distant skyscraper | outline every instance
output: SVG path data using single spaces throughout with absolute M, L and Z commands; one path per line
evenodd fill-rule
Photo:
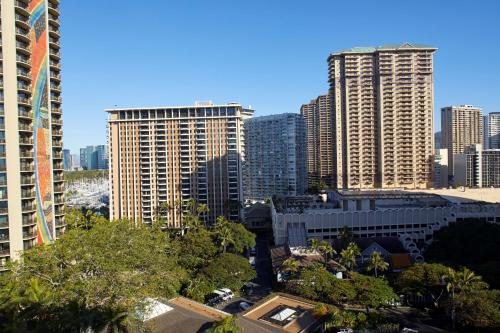
M 64 230 L 63 170 L 60 57 L 58 0 L 47 1 L 37 0 L 26 1 L 0 0 L 0 7 L 0 184 L 0 271 L 4 270 L 6 262 L 11 259 L 18 259 L 22 250 L 30 248 L 36 244 L 49 243 L 56 239 Z
M 71 160 L 71 154 L 69 149 L 63 149 L 63 160 L 64 170 L 71 170 L 72 161 Z
M 89 170 L 104 169 L 108 169 L 108 149 L 107 145 L 99 145 L 95 146 L 89 146 L 80 149 L 80 164 L 83 169 Z
M 447 149 L 436 149 L 436 154 L 434 160 L 434 188 L 448 188 L 448 171 L 449 167 L 448 162 L 448 154 Z
M 71 169 L 73 170 L 79 168 L 80 168 L 80 160 L 79 155 L 75 154 L 72 154 L 71 157 Z
M 333 120 L 330 99 L 329 95 L 322 95 L 308 103 L 301 106 L 300 113 L 305 119 L 307 128 L 308 172 L 308 183 L 310 187 L 317 185 L 322 181 L 330 188 L 335 188 L 334 175 L 334 148 L 335 132 L 333 126 Z
M 454 167 L 456 163 L 454 163 L 454 155 L 464 154 L 466 149 L 475 144 L 482 144 L 483 140 L 483 124 L 482 109 L 469 105 L 463 105 L 461 106 L 455 106 L 445 107 L 441 109 L 441 122 L 442 144 L 442 148 L 448 149 L 449 174 L 452 181 L 455 175 Z
M 500 149 L 495 149 L 483 150 L 481 144 L 472 145 L 466 149 L 465 155 L 466 157 L 466 185 L 469 187 L 500 187 Z
M 286 113 L 277 115 L 259 117 L 246 120 L 244 125 L 245 131 L 245 165 L 244 169 L 245 199 L 263 200 L 274 195 L 294 195 L 303 194 L 307 188 L 307 154 L 306 125 L 303 117 L 298 114 Z
M 484 149 L 489 149 L 490 142 L 489 135 L 489 115 L 483 115 L 483 145 Z
M 328 57 L 330 90 L 335 132 L 334 176 L 337 188 L 429 188 L 432 184 L 434 148 L 433 105 L 433 54 L 436 49 L 432 47 L 408 44 L 394 46 L 370 47 L 358 47 L 332 54 Z
M 97 164 L 96 168 L 102 170 L 108 169 L 108 146 L 106 145 L 99 145 L 97 146 L 96 147 L 96 152 Z
M 439 131 L 434 134 L 435 145 L 435 149 L 441 149 L 441 132 Z
M 239 220 L 243 200 L 242 163 L 244 156 L 244 140 L 243 121 L 252 116 L 253 111 L 234 103 L 223 105 L 214 105 L 210 103 L 198 103 L 193 106 L 129 109 L 116 109 L 106 110 L 109 114 L 110 198 L 110 218 L 127 218 L 148 223 L 157 219 L 160 213 L 170 228 L 183 228 L 180 210 L 175 203 L 181 202 L 184 210 L 188 199 L 193 198 L 199 203 L 207 204 L 210 211 L 205 217 L 208 222 L 214 222 L 217 216 L 223 215 L 232 220 Z
M 500 149 L 500 112 L 493 112 L 488 114 L 488 127 L 483 130 L 487 133 L 488 141 L 488 149 Z

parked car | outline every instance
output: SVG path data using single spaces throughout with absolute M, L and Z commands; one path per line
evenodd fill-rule
M 405 328 L 402 329 L 401 333 L 418 333 L 418 330 L 413 329 L 405 327 Z
M 207 298 L 208 300 L 206 304 L 210 306 L 215 306 L 220 303 L 224 301 L 223 297 L 224 293 L 215 291 L 213 291 Z
M 253 246 L 250 250 L 250 256 L 256 256 L 257 254 L 257 249 L 254 247 Z
M 250 304 L 246 302 L 242 301 L 239 305 L 240 309 L 244 311 L 251 307 L 251 304 Z
M 216 291 L 219 291 L 223 293 L 223 299 L 226 301 L 232 299 L 234 296 L 234 294 L 230 289 L 226 288 L 221 288 Z

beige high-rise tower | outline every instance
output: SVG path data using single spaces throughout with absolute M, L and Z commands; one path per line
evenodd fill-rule
M 481 109 L 470 105 L 463 105 L 459 106 L 441 107 L 441 124 L 442 148 L 448 149 L 449 175 L 452 181 L 455 173 L 454 159 L 454 155 L 459 155 L 464 154 L 467 149 L 476 144 L 483 144 L 483 117 Z
M 59 37 L 59 13 L 57 0 L 0 0 L 1 21 L 0 124 L 0 270 L 5 269 L 4 265 L 8 260 L 18 258 L 22 250 L 41 243 L 49 243 L 58 237 L 64 230 L 64 219 L 62 130 Z
M 319 184 L 321 180 L 330 188 L 334 187 L 333 170 L 334 160 L 333 162 L 334 141 L 333 120 L 329 95 L 322 95 L 301 106 L 300 112 L 306 121 L 307 130 L 308 162 L 308 179 L 309 187 Z
M 129 218 L 139 222 L 150 223 L 160 216 L 167 222 L 167 226 L 173 228 L 184 228 L 181 211 L 185 211 L 189 199 L 194 199 L 199 203 L 206 204 L 210 211 L 204 218 L 209 223 L 214 222 L 217 217 L 221 215 L 235 221 L 239 219 L 243 202 L 242 163 L 244 156 L 244 140 L 243 121 L 252 116 L 253 111 L 234 103 L 223 105 L 214 105 L 210 103 L 198 103 L 193 106 L 106 110 L 109 114 L 110 205 L 110 218 Z
M 328 57 L 330 92 L 332 104 L 335 133 L 334 166 L 334 176 L 337 188 L 427 188 L 431 186 L 433 169 L 434 144 L 433 101 L 433 54 L 436 48 L 407 44 L 375 47 L 358 47 L 332 54 Z

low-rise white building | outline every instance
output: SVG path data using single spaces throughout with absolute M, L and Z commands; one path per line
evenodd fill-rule
M 336 239 L 344 227 L 349 228 L 354 237 L 399 237 L 406 249 L 415 257 L 420 255 L 418 244 L 431 241 L 433 233 L 451 223 L 469 218 L 480 218 L 490 222 L 500 222 L 500 191 L 493 189 L 481 189 L 481 191 L 493 190 L 499 193 L 476 194 L 477 201 L 471 200 L 470 192 L 461 199 L 461 191 L 451 190 L 449 198 L 445 194 L 447 190 L 440 190 L 440 196 L 431 190 L 423 191 L 376 190 L 365 191 L 361 190 L 341 190 L 328 193 L 328 200 L 317 196 L 308 196 L 277 198 L 271 204 L 272 223 L 275 245 L 289 244 L 291 247 L 306 246 L 308 239 L 312 238 L 328 240 Z M 479 201 L 482 197 L 490 199 L 486 201 Z M 465 190 L 469 192 L 475 190 Z

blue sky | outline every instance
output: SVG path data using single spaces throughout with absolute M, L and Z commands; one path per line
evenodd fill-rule
M 75 154 L 81 146 L 106 143 L 106 108 L 120 107 L 179 105 L 191 104 L 197 100 L 211 100 L 217 103 L 237 101 L 246 106 L 252 105 L 258 115 L 299 111 L 300 105 L 328 90 L 326 58 L 330 52 L 355 46 L 371 46 L 408 42 L 432 45 L 439 49 L 435 55 L 435 125 L 439 129 L 439 107 L 452 104 L 472 104 L 482 107 L 485 112 L 500 111 L 500 19 L 500 1 L 424 0 L 407 1 L 263 0 L 150 0 L 146 1 L 116 0 L 94 0 L 78 1 L 61 1 L 61 30 L 64 124 L 64 144 Z

